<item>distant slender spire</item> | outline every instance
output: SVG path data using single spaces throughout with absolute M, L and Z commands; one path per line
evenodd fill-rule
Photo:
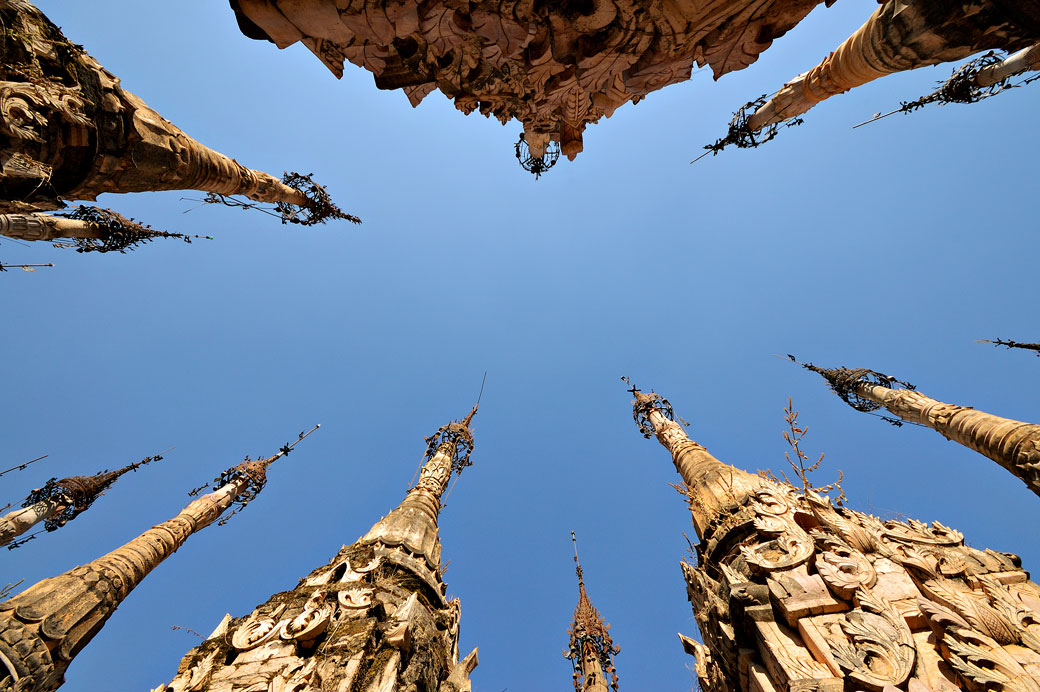
M 1035 493 L 1040 495 L 1040 426 L 997 416 L 968 407 L 949 404 L 930 398 L 914 390 L 913 386 L 872 370 L 839 368 L 835 369 L 820 368 L 810 363 L 802 366 L 821 375 L 836 393 L 854 409 L 866 412 L 884 408 L 900 419 L 932 428 L 948 439 L 968 447 L 992 459 L 1019 478 Z
M 995 345 L 1004 346 L 1009 349 L 1013 348 L 1017 349 L 1030 350 L 1035 352 L 1037 356 L 1040 356 L 1040 343 L 1035 343 L 1019 342 L 1011 340 L 998 339 L 992 340 L 984 339 L 982 340 L 978 340 L 977 343 L 991 343 Z
M 176 516 L 151 528 L 119 548 L 93 561 L 52 578 L 41 581 L 0 605 L 0 689 L 11 687 L 19 692 L 49 692 L 63 685 L 65 671 L 78 653 L 102 627 L 118 606 L 153 569 L 184 544 L 188 537 L 210 524 L 235 503 L 242 505 L 253 499 L 266 483 L 266 469 L 276 460 L 291 451 L 294 444 L 285 446 L 274 456 L 233 466 L 219 476 L 215 490 L 190 503 Z M 299 435 L 302 440 L 310 431 Z
M 138 462 L 123 467 L 114 471 L 104 471 L 91 476 L 77 476 L 60 479 L 51 478 L 42 488 L 34 489 L 22 504 L 22 509 L 13 511 L 0 518 L 0 546 L 8 545 L 33 526 L 42 521 L 47 531 L 54 531 L 74 519 L 89 508 L 93 502 L 123 475 L 153 461 L 159 461 L 163 458 L 161 454 L 147 457 Z
M 328 563 L 313 570 L 291 590 L 275 594 L 245 617 L 226 616 L 211 636 L 185 655 L 173 680 L 153 691 L 188 690 L 195 692 L 254 692 L 261 681 L 264 690 L 303 692 L 334 690 L 357 692 L 470 692 L 469 675 L 477 664 L 477 649 L 459 660 L 460 600 L 446 598 L 438 523 L 441 501 L 451 477 L 469 466 L 474 440 L 471 425 L 476 407 L 461 421 L 447 423 L 426 439 L 427 446 L 420 477 L 400 504 L 351 545 L 344 545 Z
M 571 660 L 574 669 L 573 676 L 573 684 L 576 692 L 618 692 L 618 679 L 612 658 L 621 651 L 613 643 L 609 633 L 610 625 L 604 623 L 602 616 L 593 606 L 587 594 L 583 578 L 583 572 L 578 559 L 576 539 L 573 530 L 571 534 L 575 552 L 574 558 L 579 587 L 579 601 L 574 613 L 572 625 L 567 632 L 570 636 L 569 647 L 564 653 L 565 657 Z

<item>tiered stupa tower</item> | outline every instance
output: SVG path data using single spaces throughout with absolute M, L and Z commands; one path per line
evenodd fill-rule
M 661 396 L 633 388 L 635 420 L 646 437 L 654 436 L 668 450 L 686 486 L 697 537 L 698 566 L 681 563 L 703 644 L 680 635 L 687 650 L 697 656 L 697 672 L 703 689 L 710 692 L 812 690 L 876 690 L 914 692 L 953 692 L 958 689 L 1040 691 L 1040 590 L 1014 555 L 966 547 L 961 533 L 937 523 L 886 521 L 833 504 L 807 485 L 801 489 L 753 475 L 719 461 L 674 422 L 671 407 Z
M 950 404 L 927 397 L 905 383 L 872 370 L 838 368 L 829 370 L 806 363 L 805 368 L 815 371 L 825 379 L 838 396 L 856 410 L 870 412 L 883 408 L 902 420 L 932 428 L 946 438 L 968 447 L 993 460 L 1020 479 L 1035 493 L 1040 495 L 1040 425 L 999 417 L 970 407 Z
M 103 471 L 91 476 L 74 476 L 61 479 L 51 478 L 43 487 L 33 490 L 18 509 L 0 517 L 0 546 L 6 546 L 37 524 L 44 521 L 45 531 L 56 530 L 86 511 L 92 504 L 101 495 L 123 475 L 144 465 L 162 459 L 162 455 L 155 455 L 113 471 Z
M 586 591 L 582 570 L 578 557 L 576 540 L 573 530 L 571 534 L 575 549 L 575 564 L 579 587 L 579 598 L 569 633 L 570 639 L 568 648 L 564 653 L 565 658 L 571 660 L 574 670 L 572 677 L 575 692 L 618 692 L 618 679 L 612 658 L 619 653 L 620 649 L 614 645 L 609 633 L 610 625 L 605 623 L 598 610 L 594 608 Z
M 197 190 L 218 195 L 239 195 L 275 205 L 285 221 L 308 224 L 331 218 L 349 218 L 332 205 L 325 191 L 306 176 L 288 175 L 281 179 L 243 166 L 235 160 L 198 143 L 121 86 L 119 80 L 70 40 L 41 12 L 25 0 L 0 0 L 0 18 L 6 31 L 0 36 L 0 53 L 5 57 L 0 69 L 0 131 L 4 135 L 0 142 L 0 234 L 24 240 L 91 239 L 87 247 L 125 250 L 128 235 L 151 237 L 163 235 L 100 209 L 62 219 L 33 213 L 63 208 L 67 200 L 92 200 L 103 192 L 122 193 L 166 190 Z
M 350 546 L 344 546 L 328 564 L 314 570 L 292 590 L 274 595 L 243 619 L 226 616 L 210 637 L 184 657 L 173 680 L 154 692 L 242 692 L 260 690 L 307 692 L 334 690 L 348 692 L 461 692 L 470 690 L 469 674 L 477 664 L 476 648 L 460 662 L 458 652 L 460 601 L 445 599 L 446 587 L 441 577 L 441 547 L 438 528 L 441 499 L 453 472 L 460 473 L 470 462 L 473 439 L 470 427 L 476 406 L 464 420 L 443 426 L 427 440 L 426 460 L 417 482 L 399 505 Z
M 227 470 L 216 479 L 214 490 L 193 501 L 174 517 L 153 527 L 119 548 L 91 562 L 37 583 L 0 605 L 0 689 L 16 692 L 49 692 L 63 685 L 65 672 L 75 657 L 103 626 L 119 605 L 150 572 L 185 543 L 190 536 L 214 522 L 233 504 L 245 505 L 264 488 L 268 466 L 291 450 L 295 442 L 269 458 L 245 462 Z

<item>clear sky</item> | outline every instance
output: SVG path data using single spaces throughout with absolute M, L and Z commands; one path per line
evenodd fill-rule
M 853 130 L 850 126 L 927 92 L 952 69 L 947 65 L 893 77 L 825 102 L 767 146 L 688 163 L 724 131 L 733 110 L 818 62 L 861 23 L 876 3 L 848 1 L 818 10 L 748 69 L 713 82 L 707 69 L 586 130 L 585 152 L 535 181 L 512 158 L 519 125 L 462 115 L 437 91 L 413 110 L 403 93 L 377 91 L 369 73 L 352 67 L 339 82 L 300 44 L 283 51 L 240 35 L 227 3 L 186 0 L 171 7 L 120 0 L 92 3 L 45 0 L 40 7 L 134 92 L 195 138 L 257 169 L 314 173 L 344 208 L 365 222 L 301 229 L 257 213 L 199 205 L 194 192 L 103 197 L 99 202 L 162 229 L 215 236 L 207 242 L 158 241 L 125 255 L 86 255 L 3 240 L 4 262 L 56 262 L 52 269 L 4 274 L 4 467 L 47 453 L 50 459 L 0 479 L 8 503 L 47 479 L 117 467 L 176 444 L 165 461 L 125 477 L 84 516 L 3 556 L 6 581 L 35 581 L 88 561 L 178 512 L 195 488 L 248 455 L 268 455 L 316 422 L 323 427 L 271 470 L 267 490 L 227 526 L 206 528 L 144 581 L 70 668 L 65 691 L 147 690 L 171 680 L 181 656 L 199 640 L 175 625 L 208 634 L 227 611 L 240 617 L 351 543 L 401 500 L 424 450 L 423 436 L 469 411 L 487 369 L 473 461 L 448 499 L 440 524 L 450 593 L 463 599 L 462 649 L 481 648 L 473 688 L 487 692 L 570 689 L 570 664 L 560 656 L 577 596 L 569 532 L 577 531 L 590 596 L 612 626 L 622 688 L 628 692 L 689 689 L 695 680 L 675 633 L 696 633 L 678 564 L 692 530 L 667 452 L 637 433 L 621 376 L 666 395 L 714 455 L 743 469 L 783 469 L 782 410 L 790 395 L 809 429 L 805 449 L 826 454 L 818 485 L 843 472 L 851 506 L 883 516 L 937 520 L 963 531 L 971 545 L 1020 553 L 1028 570 L 1040 566 L 1035 496 L 996 464 L 919 427 L 896 428 L 846 407 L 816 376 L 771 356 L 788 352 L 823 365 L 874 368 L 911 381 L 927 394 L 1021 420 L 1040 421 L 1036 392 L 1040 358 L 973 342 L 978 338 L 1037 339 L 1036 122 L 1040 83 L 972 106 L 934 108 Z

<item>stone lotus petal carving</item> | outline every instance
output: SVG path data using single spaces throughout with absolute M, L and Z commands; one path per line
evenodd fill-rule
M 373 601 L 374 590 L 369 587 L 355 586 L 340 591 L 337 598 L 340 605 L 345 608 L 352 609 L 358 609 L 367 608 L 372 605 Z
M 832 655 L 839 666 L 848 671 L 849 678 L 872 688 L 883 688 L 888 685 L 902 685 L 913 671 L 916 658 L 916 649 L 912 635 L 903 618 L 884 602 L 876 598 L 865 588 L 857 593 L 860 607 L 848 613 L 840 626 L 851 642 L 830 642 Z

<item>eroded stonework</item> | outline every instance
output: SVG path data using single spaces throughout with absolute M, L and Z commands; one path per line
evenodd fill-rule
M 438 88 L 465 114 L 477 111 L 505 123 L 514 118 L 523 123 L 526 141 L 535 156 L 541 156 L 550 141 L 560 142 L 563 154 L 573 159 L 582 149 L 582 130 L 627 102 L 635 103 L 657 89 L 689 79 L 693 65 L 710 65 L 716 77 L 750 65 L 772 42 L 799 22 L 820 0 L 587 0 L 560 2 L 522 0 L 230 0 L 245 35 L 269 40 L 282 49 L 300 40 L 339 78 L 347 61 L 371 71 L 380 89 L 402 89 L 413 106 Z
M 468 427 L 477 407 L 462 421 L 447 424 L 428 439 L 427 459 L 417 483 L 400 504 L 349 547 L 344 546 L 330 562 L 301 580 L 295 589 L 272 596 L 245 618 L 225 618 L 210 637 L 183 658 L 174 680 L 152 692 L 448 692 L 470 692 L 469 674 L 477 664 L 477 649 L 459 661 L 460 601 L 446 599 L 441 573 L 438 521 L 442 495 L 452 474 L 468 466 L 473 439 Z
M 682 570 L 704 644 L 680 635 L 685 649 L 696 657 L 701 688 L 710 692 L 771 692 L 784 690 L 946 692 L 962 689 L 1040 692 L 1040 586 L 1030 580 L 1017 556 L 965 546 L 963 534 L 938 523 L 887 521 L 839 506 L 811 489 L 798 489 L 725 465 L 686 435 L 663 398 L 634 390 L 636 422 L 669 450 L 684 481 L 697 534 L 697 567 L 683 561 Z

